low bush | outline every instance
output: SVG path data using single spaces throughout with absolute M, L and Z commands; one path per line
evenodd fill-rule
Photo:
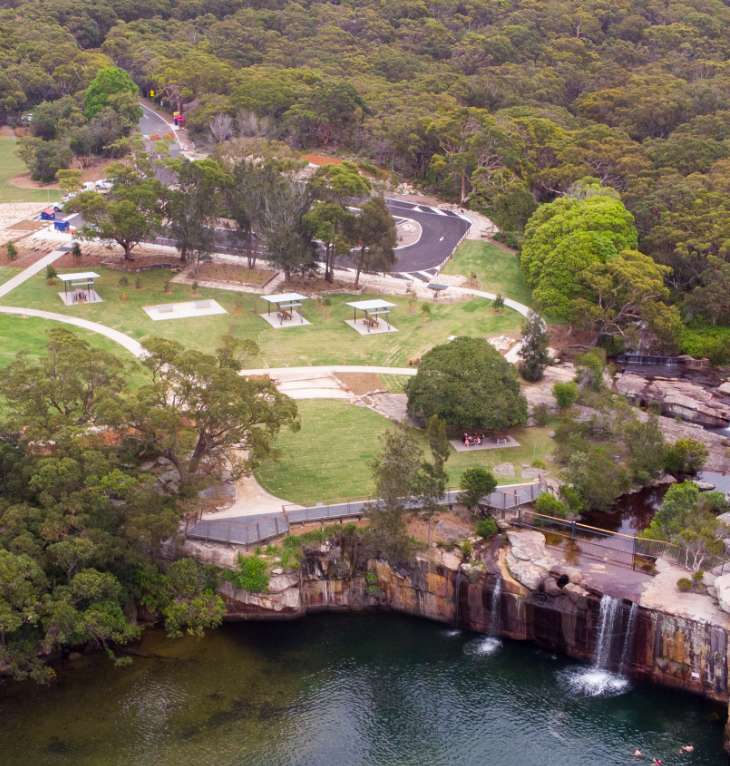
M 51 265 L 46 266 L 46 279 L 50 282 L 56 279 L 58 275 L 56 269 Z
M 256 555 L 249 556 L 239 556 L 237 570 L 227 574 L 227 579 L 237 588 L 253 593 L 265 593 L 268 589 L 269 579 L 268 566 L 265 560 Z
M 686 577 L 678 578 L 676 585 L 677 589 L 681 592 L 688 592 L 692 590 L 693 584 L 692 580 Z
M 708 451 L 704 444 L 694 439 L 687 438 L 678 440 L 666 448 L 664 462 L 666 471 L 676 476 L 693 475 L 701 470 L 708 456 Z
M 563 410 L 567 409 L 574 404 L 578 397 L 579 390 L 576 382 L 559 382 L 554 384 L 553 389 L 553 394 L 560 409 Z
M 501 294 L 497 294 L 493 302 L 493 308 L 498 311 L 504 308 L 504 299 Z
M 18 253 L 16 247 L 12 241 L 9 241 L 6 246 L 6 254 L 9 261 L 14 261 L 17 257 Z
M 492 516 L 487 516 L 477 521 L 475 527 L 476 534 L 483 539 L 489 539 L 499 532 L 496 522 Z
M 538 497 L 535 503 L 535 508 L 538 513 L 549 516 L 560 518 L 567 518 L 569 514 L 567 506 L 558 498 L 547 492 L 543 492 Z

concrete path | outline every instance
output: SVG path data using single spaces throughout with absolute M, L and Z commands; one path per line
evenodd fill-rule
M 59 322 L 100 334 L 120 345 L 135 356 L 141 358 L 146 354 L 140 343 L 126 334 L 101 324 L 80 318 L 37 309 L 18 307 L 0 306 L 0 314 L 35 317 L 47 320 Z
M 267 375 L 273 378 L 290 375 L 306 375 L 317 376 L 340 373 L 364 373 L 394 375 L 415 376 L 417 372 L 416 368 L 411 368 L 359 365 L 328 365 L 324 366 L 289 367 L 277 368 L 258 368 L 241 370 L 240 374 L 247 377 Z
M 4 297 L 16 288 L 40 272 L 66 254 L 66 250 L 56 249 L 44 256 L 11 278 L 0 286 L 0 298 Z

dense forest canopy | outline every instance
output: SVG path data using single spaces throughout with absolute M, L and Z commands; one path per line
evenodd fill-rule
M 282 139 L 297 147 L 313 147 L 355 153 L 447 197 L 484 211 L 499 224 L 507 241 L 517 243 L 535 207 L 570 191 L 580 179 L 591 178 L 617 191 L 636 224 L 639 250 L 667 267 L 666 282 L 686 321 L 730 324 L 730 305 L 711 298 L 730 282 L 730 5 L 720 0 L 350 0 L 341 2 L 261 0 L 107 0 L 97 1 L 33 0 L 8 4 L 0 14 L 0 119 L 11 120 L 39 103 L 83 93 L 100 67 L 114 64 L 126 70 L 143 90 L 153 88 L 172 107 L 185 106 L 192 135 L 208 142 L 238 135 Z

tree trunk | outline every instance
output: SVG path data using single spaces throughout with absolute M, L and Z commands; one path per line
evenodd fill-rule
M 365 257 L 365 246 L 363 245 L 360 252 L 360 257 L 358 258 L 357 265 L 356 278 L 353 286 L 357 289 L 359 286 L 359 280 Z
M 466 200 L 467 195 L 466 188 L 467 183 L 466 176 L 466 172 L 462 170 L 461 174 L 460 197 L 460 204 L 464 204 Z
M 135 260 L 131 254 L 133 246 L 129 241 L 123 241 L 118 243 L 123 247 L 124 255 L 124 260 L 130 261 Z

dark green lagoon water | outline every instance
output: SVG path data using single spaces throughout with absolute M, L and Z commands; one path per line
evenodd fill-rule
M 583 697 L 570 684 L 581 666 L 518 643 L 506 643 L 490 654 L 490 639 L 451 631 L 431 623 L 391 615 L 351 616 L 323 615 L 296 622 L 229 625 L 201 641 L 168 642 L 151 633 L 138 650 L 144 653 L 129 669 L 114 669 L 103 656 L 85 657 L 62 671 L 60 682 L 48 690 L 23 686 L 5 690 L 0 697 L 0 765 L 6 766 L 569 766 L 647 763 L 657 756 L 667 764 L 716 765 L 729 763 L 722 752 L 722 710 L 697 698 L 650 686 L 637 686 L 616 696 Z M 641 762 L 630 757 L 637 745 L 649 756 Z M 694 743 L 694 754 L 678 755 L 681 744 Z

